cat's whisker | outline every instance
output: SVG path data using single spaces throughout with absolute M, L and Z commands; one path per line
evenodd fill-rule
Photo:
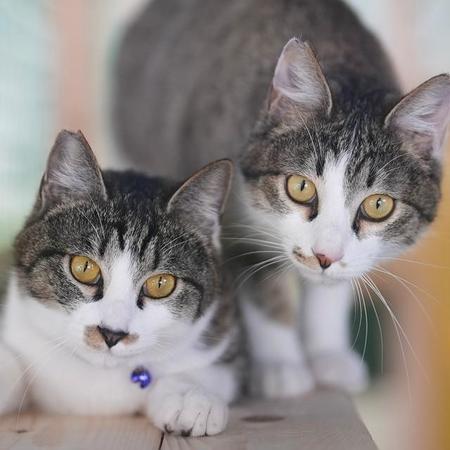
M 370 277 L 369 275 L 365 275 L 364 277 L 372 289 L 377 295 L 388 311 L 392 318 L 398 326 L 398 328 L 402 335 L 406 344 L 414 358 L 426 381 L 429 383 L 429 377 L 421 361 L 413 347 L 409 338 L 401 324 L 395 315 L 393 311 L 375 283 Z
M 273 260 L 277 260 L 281 259 L 281 255 L 277 255 L 277 256 L 272 257 L 256 263 L 252 265 L 251 265 L 240 274 L 236 279 L 236 281 L 238 281 L 254 269 L 264 265 L 265 264 Z
M 362 325 L 362 307 L 361 303 L 362 301 L 360 296 L 360 292 L 357 287 L 356 283 L 356 279 L 352 279 L 352 286 L 356 295 L 357 303 L 358 307 L 359 319 L 358 325 L 357 332 L 354 339 L 352 344 L 352 348 L 354 348 L 356 344 L 359 337 Z
M 40 362 L 35 360 L 31 363 L 23 370 L 21 375 L 14 383 L 11 388 L 11 391 L 24 379 L 29 371 L 33 369 L 33 367 Z M 60 342 L 64 341 L 65 337 L 61 336 L 49 342 L 49 344 L 55 344 L 54 346 L 50 348 L 47 352 L 44 353 L 44 356 L 50 353 L 55 346 L 59 345 Z M 23 355 L 19 355 L 20 359 L 25 360 L 27 358 Z
M 99 210 L 99 209 L 96 203 L 89 192 L 87 192 L 87 194 L 90 200 L 90 204 L 92 205 L 97 216 L 98 217 L 100 226 L 102 230 L 102 233 L 103 239 L 106 235 L 105 230 L 103 224 Z
M 396 160 L 402 157 L 406 157 L 409 155 L 406 153 L 401 153 L 392 158 L 384 164 L 381 168 L 377 169 L 377 172 L 383 175 L 384 175 L 391 172 L 393 170 L 397 170 L 397 168 L 395 167 L 389 170 L 383 172 L 383 171 L 385 168 L 386 167 Z
M 318 132 L 319 128 L 317 125 L 315 117 L 314 116 L 310 119 L 312 119 L 313 126 L 313 130 L 315 134 L 316 140 L 321 153 L 322 154 L 324 154 L 324 152 L 322 144 L 320 137 L 319 130 Z
M 160 253 L 168 253 L 174 250 L 174 249 L 184 245 L 185 244 L 190 241 L 191 232 L 187 232 L 183 233 L 176 238 L 164 244 L 159 250 Z M 180 240 L 184 238 L 188 238 L 183 240 Z
M 407 284 L 403 281 L 401 277 L 399 277 L 392 273 L 386 270 L 383 270 L 379 268 L 374 268 L 374 272 L 375 271 L 379 273 L 384 274 L 389 276 L 398 282 L 410 293 L 424 315 L 433 333 L 435 334 L 434 324 L 431 317 L 426 310 L 422 302 Z
M 178 241 L 178 242 L 169 247 L 164 249 L 163 251 L 166 253 L 173 252 L 173 250 L 183 246 L 191 240 L 189 239 L 187 239 L 183 241 Z M 161 252 L 162 254 L 162 251 Z
M 250 237 L 222 237 L 223 240 L 228 240 L 233 241 L 236 245 L 240 243 L 256 244 L 265 247 L 273 248 L 281 250 L 285 250 L 284 247 L 276 242 Z
M 319 155 L 319 154 L 316 147 L 309 128 L 304 117 L 304 116 L 299 110 L 295 110 L 297 118 L 301 121 L 307 133 L 309 138 L 314 152 L 317 158 Z
M 93 223 L 81 209 L 82 208 L 76 208 L 77 212 L 83 217 L 84 217 L 86 221 L 90 224 L 96 235 L 98 240 L 98 244 L 99 246 L 102 241 L 96 226 Z
M 245 231 L 237 235 L 230 233 L 223 232 L 221 237 L 227 239 L 234 238 L 238 239 L 243 238 L 255 239 L 259 239 L 263 241 L 268 241 L 277 244 L 281 246 L 282 244 L 280 237 L 273 233 L 267 231 L 265 232 L 254 227 L 243 225 L 244 230 Z M 243 234 L 248 230 L 254 231 L 252 234 Z
M 28 368 L 27 373 L 31 369 L 34 373 L 28 381 L 20 401 L 16 418 L 16 428 L 18 428 L 20 415 L 22 411 L 28 392 L 31 386 L 38 375 L 40 371 L 47 362 L 60 350 L 62 349 L 67 342 L 67 339 L 63 338 L 62 341 L 58 342 L 55 346 L 51 347 L 49 351 L 45 353 L 46 357 L 45 359 L 33 364 Z
M 368 328 L 369 324 L 368 319 L 367 309 L 364 297 L 361 286 L 358 280 L 356 278 L 355 282 L 356 281 L 358 288 L 360 292 L 362 307 L 363 305 L 363 310 L 365 322 L 365 330 L 364 343 L 362 355 L 362 359 L 364 360 L 367 348 L 368 338 Z
M 375 268 L 389 272 L 390 272 L 391 275 L 394 275 L 401 280 L 407 284 L 413 287 L 437 303 L 441 303 L 441 300 L 431 294 L 421 287 L 407 279 L 397 274 L 395 274 L 391 271 L 389 271 L 384 267 L 378 266 L 374 266 Z
M 446 270 L 450 270 L 450 266 L 444 266 L 431 263 L 426 263 L 426 262 L 408 259 L 396 257 L 387 257 L 379 256 L 381 257 L 372 256 L 368 256 L 366 257 L 356 258 L 352 261 L 365 260 L 390 261 L 394 261 L 403 262 L 420 265 L 427 267 L 438 269 Z
M 275 233 L 270 232 L 268 228 L 259 227 L 255 225 L 251 225 L 242 223 L 242 224 L 237 223 L 233 223 L 223 227 L 223 229 L 232 228 L 240 228 L 249 229 L 256 232 L 257 233 L 269 236 L 276 239 L 280 239 L 279 238 Z
M 235 288 L 235 292 L 239 291 L 244 284 L 252 277 L 257 273 L 266 268 L 275 264 L 278 264 L 284 260 L 285 260 L 285 256 L 277 256 L 269 259 L 251 266 L 249 270 L 243 272 L 248 275 L 240 282 L 240 284 Z M 243 273 L 235 280 L 237 281 L 242 278 Z
M 380 362 L 381 374 L 385 371 L 383 370 L 384 366 L 384 341 L 382 327 L 380 318 L 371 293 L 367 286 L 367 284 L 363 281 L 362 285 L 364 286 L 365 290 L 370 301 L 375 315 L 378 327 L 379 332 L 380 352 Z
M 272 280 L 277 280 L 279 279 L 286 274 L 289 270 L 293 268 L 293 266 L 290 260 L 286 260 L 284 263 L 280 264 L 280 267 L 275 269 L 274 271 L 260 281 L 260 284 L 266 283 L 267 281 Z
M 352 299 L 356 299 L 356 293 L 354 283 L 354 278 L 351 278 L 350 281 L 352 292 Z M 356 313 L 357 303 L 355 303 L 355 307 L 353 317 L 352 325 L 351 329 L 353 330 L 356 322 Z
M 276 254 L 281 255 L 282 253 L 281 251 L 275 250 L 257 250 L 255 251 L 251 251 L 236 255 L 226 259 L 223 263 L 224 265 L 236 259 L 245 257 L 246 256 L 258 254 Z
M 172 245 L 178 244 L 182 245 L 189 240 L 185 240 L 181 242 L 179 241 L 189 236 L 191 232 L 185 232 L 172 239 L 164 243 L 160 249 L 161 254 L 162 253 L 173 249 Z
M 412 398 L 411 383 L 409 369 L 405 350 L 396 317 L 379 290 L 373 282 L 368 275 L 360 277 L 370 288 L 377 296 L 380 300 L 387 310 L 390 316 L 399 342 L 402 358 L 404 368 L 407 381 L 408 396 L 410 404 L 412 404 Z

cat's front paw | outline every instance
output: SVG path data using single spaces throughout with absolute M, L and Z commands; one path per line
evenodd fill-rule
M 277 363 L 254 363 L 252 367 L 252 373 L 250 389 L 252 395 L 273 399 L 299 396 L 308 392 L 314 388 L 314 380 L 310 370 L 306 365 L 294 363 L 287 363 L 283 362 Z
M 182 394 L 174 392 L 164 395 L 151 398 L 147 412 L 154 424 L 165 432 L 194 437 L 218 434 L 224 430 L 227 424 L 228 418 L 228 406 L 219 398 L 199 388 L 193 388 Z
M 321 353 L 313 356 L 310 361 L 312 370 L 316 380 L 319 385 L 331 387 L 335 387 L 350 393 L 359 393 L 367 388 L 369 379 L 366 365 L 359 354 L 351 350 L 344 350 L 346 351 Z

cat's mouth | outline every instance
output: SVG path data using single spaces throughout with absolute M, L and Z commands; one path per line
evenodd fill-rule
M 128 365 L 135 360 L 140 361 L 141 357 L 145 353 L 142 349 L 117 347 L 109 348 L 106 345 L 104 346 L 93 347 L 84 343 L 84 345 L 76 350 L 73 355 L 88 363 L 98 367 L 109 368 L 120 366 L 124 364 Z
M 327 280 L 331 281 L 346 280 L 352 277 L 343 272 L 347 269 L 347 263 L 343 261 L 340 261 L 326 268 L 321 267 L 320 263 L 317 257 L 314 255 L 309 256 L 304 254 L 299 247 L 295 247 L 292 252 L 292 258 L 296 267 L 297 267 L 302 275 L 311 280 L 323 282 Z

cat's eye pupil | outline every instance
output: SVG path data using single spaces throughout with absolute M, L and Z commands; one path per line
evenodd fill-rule
M 159 274 L 151 277 L 146 280 L 143 286 L 143 294 L 147 297 L 157 299 L 168 297 L 174 290 L 176 286 L 176 279 L 173 275 L 169 274 Z
M 99 267 L 97 263 L 88 257 L 80 255 L 76 255 L 71 258 L 70 263 L 70 270 L 74 278 L 78 281 L 84 284 L 88 284 L 92 285 L 97 283 L 101 277 L 101 272 Z
M 312 200 L 316 197 L 316 190 L 315 186 L 313 182 L 307 178 L 301 175 L 292 175 L 287 178 L 286 189 L 287 193 L 291 199 L 298 203 L 305 204 L 310 204 Z
M 363 212 L 366 219 L 374 221 L 379 221 L 387 219 L 393 211 L 395 206 L 395 202 L 393 198 L 388 195 L 381 195 L 375 194 L 368 197 L 362 202 L 361 207 Z

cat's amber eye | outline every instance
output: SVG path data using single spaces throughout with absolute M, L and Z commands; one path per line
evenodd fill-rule
M 388 195 L 382 194 L 375 194 L 366 198 L 363 202 L 361 206 L 364 216 L 370 220 L 375 221 L 381 221 L 386 219 L 390 216 L 394 209 L 395 205 L 394 199 Z
M 99 267 L 97 263 L 91 259 L 85 256 L 81 256 L 77 255 L 72 257 L 70 263 L 70 269 L 73 276 L 76 280 L 82 283 L 91 285 L 97 283 L 101 276 L 101 272 Z
M 292 175 L 287 178 L 286 186 L 286 190 L 288 194 L 291 199 L 298 203 L 307 204 L 312 202 L 316 196 L 316 188 L 313 182 L 307 178 L 303 176 L 299 175 Z
M 167 274 L 161 274 L 155 275 L 147 279 L 144 284 L 143 289 L 143 294 L 149 298 L 158 299 L 164 298 L 169 296 L 174 290 L 176 286 L 176 279 L 173 275 L 165 273 Z

